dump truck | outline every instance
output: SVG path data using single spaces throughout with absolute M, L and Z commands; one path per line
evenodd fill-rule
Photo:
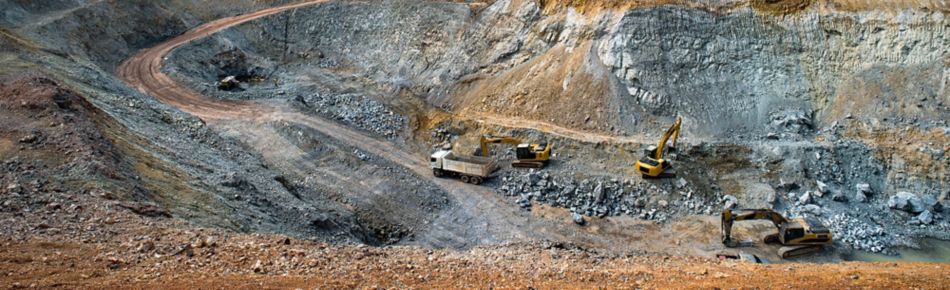
M 497 168 L 496 162 L 492 158 L 475 156 L 460 155 L 448 150 L 441 150 L 434 153 L 430 156 L 430 166 L 433 170 L 433 174 L 437 177 L 457 177 L 464 182 L 474 184 L 479 184 L 489 177 Z

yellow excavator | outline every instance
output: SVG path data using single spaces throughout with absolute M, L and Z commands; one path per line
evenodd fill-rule
M 635 169 L 642 174 L 644 178 L 667 178 L 677 176 L 673 169 L 671 161 L 663 158 L 666 148 L 666 144 L 669 139 L 672 139 L 671 149 L 675 149 L 682 121 L 681 118 L 677 118 L 675 122 L 664 134 L 659 141 L 658 146 L 651 146 L 647 151 L 644 157 L 639 160 L 635 163 Z
M 516 156 L 517 160 L 512 163 L 512 167 L 523 168 L 540 168 L 544 167 L 551 157 L 553 146 L 547 143 L 533 144 L 524 143 L 519 139 L 508 137 L 495 137 L 482 135 L 480 139 L 480 147 L 476 155 L 487 157 L 491 155 L 489 144 L 507 144 L 516 145 Z
M 823 246 L 832 243 L 833 235 L 827 227 L 814 218 L 804 218 L 788 219 L 771 209 L 726 209 L 721 213 L 721 228 L 722 242 L 727 248 L 739 247 L 742 243 L 733 240 L 731 236 L 732 225 L 735 221 L 758 220 L 770 220 L 779 231 L 764 238 L 766 243 L 777 243 L 782 245 L 778 253 L 782 258 L 790 258 L 813 253 L 821 250 Z

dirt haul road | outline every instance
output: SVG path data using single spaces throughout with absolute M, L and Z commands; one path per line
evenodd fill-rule
M 287 122 L 308 127 L 344 143 L 396 163 L 431 181 L 445 190 L 454 198 L 457 204 L 416 236 L 420 244 L 430 246 L 470 245 L 543 239 L 568 241 L 588 246 L 622 250 L 644 248 L 662 250 L 653 243 L 641 244 L 635 241 L 649 241 L 664 235 L 664 230 L 657 225 L 628 218 L 619 218 L 600 222 L 601 226 L 579 228 L 570 223 L 567 212 L 558 212 L 555 219 L 540 217 L 523 212 L 490 189 L 433 177 L 423 154 L 408 152 L 389 142 L 379 140 L 364 133 L 326 119 L 300 113 L 290 108 L 256 102 L 213 99 L 177 83 L 162 71 L 163 61 L 171 51 L 183 45 L 231 27 L 269 15 L 307 6 L 318 5 L 329 1 L 313 1 L 303 3 L 266 9 L 251 13 L 217 20 L 195 28 L 179 36 L 139 52 L 121 64 L 117 71 L 118 76 L 140 91 L 202 119 L 210 124 L 236 131 L 247 138 L 249 145 L 260 151 L 267 160 L 297 174 L 316 176 L 320 169 L 310 165 L 305 158 L 306 154 L 293 146 L 281 147 L 275 155 L 271 140 L 284 138 L 265 127 L 270 122 Z M 631 226 L 642 229 L 647 228 L 647 232 L 634 233 L 622 230 Z M 348 179 L 354 177 L 337 177 Z

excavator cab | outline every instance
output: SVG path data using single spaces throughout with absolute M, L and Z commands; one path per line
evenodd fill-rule
M 517 145 L 516 150 L 516 155 L 517 159 L 528 160 L 545 160 L 549 159 L 551 148 L 547 143 L 533 144 L 522 143 Z
M 662 178 L 675 177 L 676 175 L 670 160 L 664 159 L 665 150 L 668 150 L 666 144 L 669 139 L 672 139 L 672 143 L 669 149 L 675 148 L 682 122 L 681 118 L 677 118 L 676 122 L 665 132 L 656 146 L 651 146 L 645 151 L 646 155 L 635 163 L 635 170 L 640 172 L 644 178 Z
M 794 219 L 781 225 L 779 231 L 780 235 L 777 242 L 783 244 L 811 244 L 822 245 L 830 243 L 831 239 L 831 233 L 829 229 L 822 224 L 817 219 L 810 217 Z M 765 241 L 771 242 L 768 236 Z
M 512 166 L 518 168 L 540 168 L 544 167 L 551 157 L 553 146 L 547 143 L 533 144 L 524 143 L 517 139 L 509 137 L 502 137 L 482 136 L 480 139 L 480 146 L 476 151 L 477 156 L 491 156 L 489 144 L 509 144 L 516 145 L 516 156 L 517 160 L 512 163 Z
M 651 156 L 655 156 L 657 152 L 657 148 L 658 149 L 656 145 L 650 145 L 645 149 L 643 153 L 645 157 Z M 676 151 L 675 143 L 673 146 L 665 147 L 664 150 L 664 154 L 675 153 Z
M 640 159 L 635 166 L 637 171 L 641 172 L 644 178 L 659 178 L 674 177 L 675 175 L 672 165 L 668 160 L 651 158 L 648 156 Z

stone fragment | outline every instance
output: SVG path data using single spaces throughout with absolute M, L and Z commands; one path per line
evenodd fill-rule
M 917 202 L 912 202 L 912 207 L 913 205 L 912 211 L 915 213 L 919 213 L 925 211 L 930 210 L 938 212 L 942 211 L 942 205 L 938 202 L 936 198 L 931 195 L 924 195 L 919 198 Z
M 199 237 L 192 243 L 192 247 L 197 248 L 202 248 L 206 246 L 205 239 Z
M 867 196 L 864 194 L 860 192 L 859 192 L 855 194 L 854 198 L 854 202 L 861 203 L 863 203 L 867 201 Z
M 815 191 L 815 195 L 818 197 L 822 197 L 824 194 L 828 194 L 830 189 L 828 185 L 823 182 L 819 181 L 816 181 L 818 189 L 816 193 Z
M 101 198 L 110 200 L 114 198 L 114 197 L 111 192 L 106 191 L 101 189 L 93 189 L 90 193 L 90 195 Z
M 584 225 L 586 222 L 582 215 L 581 215 L 577 213 L 572 213 L 572 219 L 575 224 L 580 225 Z
M 23 137 L 18 140 L 20 143 L 29 144 L 36 142 L 38 139 L 38 135 L 32 133 Z
M 872 192 L 870 185 L 866 183 L 860 183 L 855 185 L 856 190 L 860 193 L 866 195 L 864 196 L 869 196 L 873 193 Z
M 684 178 L 679 178 L 677 182 L 677 187 L 681 189 L 686 187 L 688 183 L 687 182 Z
M 812 203 L 813 199 L 812 198 L 812 192 L 810 191 L 808 191 L 803 194 L 803 195 L 799 197 L 798 203 L 803 205 Z
M 898 192 L 898 193 L 890 197 L 887 203 L 887 206 L 892 209 L 910 212 L 913 208 L 911 200 L 920 199 L 915 195 L 908 192 Z
M 604 193 L 603 184 L 599 182 L 598 182 L 597 186 L 594 189 L 593 193 L 592 193 L 595 198 L 595 201 L 598 203 L 602 202 L 604 197 Z
M 253 266 L 252 269 L 254 273 L 264 273 L 264 269 L 261 260 L 257 260 Z
M 932 223 L 933 223 L 933 215 L 930 210 L 925 210 L 916 217 L 916 219 L 920 221 L 921 224 L 928 225 Z
M 151 251 L 154 247 L 154 243 L 151 241 L 147 241 L 140 243 L 138 247 L 136 248 L 136 252 L 143 253 Z
M 822 215 L 822 209 L 820 206 L 812 204 L 806 204 L 802 209 L 803 212 L 811 213 L 815 215 Z
M 11 193 L 20 193 L 22 187 L 20 184 L 16 183 L 12 183 L 8 185 L 7 184 L 6 190 Z
M 832 197 L 833 201 L 845 203 L 849 201 L 848 197 L 843 193 L 839 192 L 836 192 Z
M 738 206 L 738 200 L 735 196 L 729 195 L 725 195 L 722 199 L 724 206 L 724 208 L 734 208 Z

